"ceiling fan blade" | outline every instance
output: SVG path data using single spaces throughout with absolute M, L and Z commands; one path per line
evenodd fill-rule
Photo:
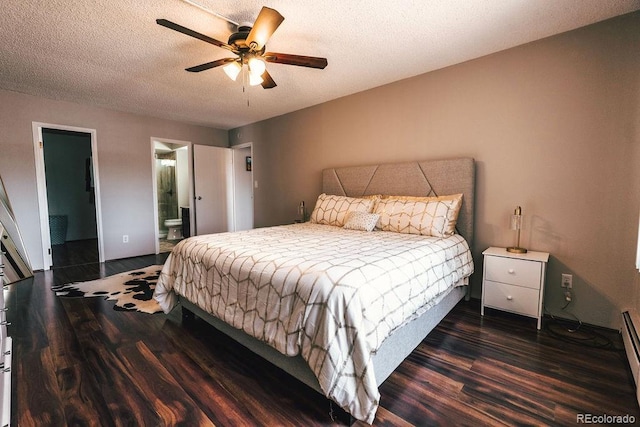
M 199 72 L 211 69 L 238 60 L 234 58 L 224 58 L 192 67 L 186 69 L 186 71 L 193 72 Z
M 324 69 L 328 65 L 327 58 L 305 56 L 288 54 L 268 52 L 263 55 L 264 59 L 268 62 L 292 65 L 321 69 Z
M 260 51 L 271 36 L 283 21 L 284 17 L 274 9 L 263 7 L 260 12 L 253 26 L 246 39 L 246 44 L 254 51 Z
M 265 70 L 263 74 L 261 76 L 263 80 L 261 84 L 264 89 L 269 89 L 277 86 L 277 85 L 273 79 L 268 72 L 268 71 Z
M 225 49 L 229 50 L 235 53 L 235 49 L 231 45 L 212 38 L 203 34 L 197 32 L 165 19 L 157 19 L 156 23 L 160 25 L 173 30 L 206 42 Z

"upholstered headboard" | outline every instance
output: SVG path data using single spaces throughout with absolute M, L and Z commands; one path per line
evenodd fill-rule
M 463 193 L 463 202 L 457 225 L 458 232 L 472 245 L 473 239 L 474 208 L 475 172 L 474 158 L 459 158 L 457 159 L 422 161 L 348 167 L 332 168 L 323 170 L 323 193 L 355 197 L 376 194 L 414 196 L 438 196 Z

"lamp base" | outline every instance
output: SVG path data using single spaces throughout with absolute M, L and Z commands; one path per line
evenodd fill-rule
M 519 254 L 527 253 L 527 249 L 518 247 L 509 247 L 505 249 L 511 253 L 521 253 Z

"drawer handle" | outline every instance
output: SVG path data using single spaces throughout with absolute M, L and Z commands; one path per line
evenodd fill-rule
M 508 272 L 510 274 L 515 274 L 515 270 L 513 269 L 509 269 Z
M 514 298 L 510 295 L 506 297 L 508 298 L 507 299 L 508 301 L 512 301 L 513 299 Z

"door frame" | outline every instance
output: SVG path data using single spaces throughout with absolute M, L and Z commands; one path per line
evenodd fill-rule
M 48 219 L 49 215 L 47 193 L 42 132 L 43 128 L 66 131 L 70 131 L 89 134 L 91 143 L 92 162 L 95 200 L 96 218 L 96 225 L 98 241 L 98 254 L 99 262 L 104 262 L 104 249 L 102 215 L 100 191 L 99 168 L 97 144 L 97 133 L 96 129 L 85 128 L 63 125 L 38 122 L 32 122 L 32 129 L 34 146 L 36 177 L 39 211 L 42 248 L 42 254 L 43 270 L 49 270 L 53 264 L 51 249 L 50 227 Z M 33 269 L 37 269 L 36 265 Z
M 155 142 L 179 145 L 187 147 L 188 176 L 187 180 L 189 189 L 188 197 L 190 202 L 189 216 L 190 222 L 190 234 L 193 235 L 194 231 L 194 208 L 191 206 L 194 202 L 193 163 L 193 143 L 189 141 L 171 139 L 165 138 L 151 137 L 150 141 L 151 149 L 152 174 L 154 217 L 155 255 L 160 253 L 159 226 L 158 200 L 157 191 L 156 161 L 155 154 Z

